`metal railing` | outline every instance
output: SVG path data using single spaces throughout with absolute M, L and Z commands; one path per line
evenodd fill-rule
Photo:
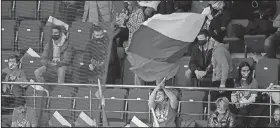
M 219 88 L 197 87 L 184 87 L 166 86 L 166 88 L 171 89 L 175 89 L 191 91 L 208 91 L 208 100 L 207 102 L 203 101 L 186 101 L 180 100 L 179 103 L 178 107 L 177 114 L 181 115 L 200 116 L 208 116 L 209 118 L 211 111 L 211 106 L 210 104 L 215 102 L 211 102 L 211 97 L 210 92 L 213 91 L 244 91 L 265 92 L 279 92 L 280 94 L 280 90 L 257 89 L 252 89 L 230 88 Z M 33 97 L 34 99 L 34 109 L 39 110 L 48 110 L 52 111 L 59 110 L 75 112 L 81 111 L 90 112 L 90 117 L 92 116 L 92 112 L 96 111 L 100 112 L 102 111 L 97 109 L 93 110 L 92 107 L 92 100 L 97 100 L 97 98 L 93 98 L 92 93 L 90 88 L 90 97 L 86 98 L 82 97 L 60 97 L 58 98 L 69 99 L 74 99 L 74 101 L 80 99 L 89 99 L 90 101 L 90 110 L 78 110 L 74 108 L 75 106 L 75 101 L 72 109 L 50 109 L 49 106 L 49 99 L 53 98 L 57 98 L 59 97 L 55 97 L 48 95 L 47 94 L 48 102 L 47 107 L 46 109 L 40 108 L 35 108 L 36 102 L 35 98 L 45 97 L 47 96 L 36 96 L 35 93 L 35 87 L 34 90 L 34 96 L 21 96 L 24 97 Z M 98 88 L 98 84 L 85 84 L 65 83 L 61 84 L 55 83 L 41 83 L 19 82 L 2 82 L 2 84 L 23 85 L 34 85 L 55 86 L 59 86 L 80 87 L 89 87 Z M 207 103 L 208 109 L 206 109 L 207 113 L 205 112 L 196 114 L 192 113 L 180 113 L 181 108 L 181 104 L 186 102 L 193 103 Z M 154 89 L 155 87 L 156 86 L 141 85 L 143 86 L 135 85 L 106 85 L 103 87 L 110 88 L 114 88 L 129 89 L 133 88 L 133 89 L 137 88 L 142 89 Z M 118 100 L 122 100 L 126 102 L 124 111 L 107 111 L 105 112 L 122 113 L 126 114 L 129 113 L 146 113 L 150 115 L 151 112 L 136 112 L 128 111 L 127 106 L 127 102 L 131 100 L 139 101 L 139 99 L 129 99 L 110 98 L 106 98 L 104 99 Z M 266 118 L 270 118 L 270 122 L 271 122 L 272 114 L 272 105 L 280 105 L 278 104 L 272 104 L 272 99 L 270 95 L 270 99 L 269 103 L 252 103 L 250 104 L 261 105 L 269 105 L 270 107 L 270 115 L 268 116 L 245 116 L 253 118 L 256 117 Z M 148 99 L 140 99 L 140 100 L 144 101 L 148 101 Z M 1 95 L 4 97 L 8 97 L 10 95 Z M 14 109 L 12 108 L 6 108 L 2 107 L 2 109 Z M 150 122 L 150 118 L 149 116 L 149 120 Z

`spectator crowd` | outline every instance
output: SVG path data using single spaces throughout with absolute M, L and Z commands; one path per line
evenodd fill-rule
M 192 42 L 186 54 L 190 56 L 189 68 L 185 72 L 186 86 L 195 86 L 193 79 L 200 82 L 199 87 L 228 88 L 256 89 L 260 86 L 254 76 L 254 66 L 245 61 L 240 63 L 237 72 L 233 72 L 234 68 L 233 63 L 232 56 L 229 50 L 230 44 L 224 40 L 227 34 L 228 29 L 228 25 L 232 19 L 249 19 L 249 24 L 245 27 L 236 25 L 232 34 L 242 37 L 246 34 L 265 34 L 264 50 L 266 58 L 276 59 L 280 38 L 280 15 L 275 1 L 255 1 L 249 4 L 244 1 L 211 1 L 206 4 L 202 2 L 180 1 L 167 1 L 125 1 L 123 10 L 114 17 L 114 7 L 112 2 L 104 1 L 84 1 L 84 9 L 75 7 L 78 1 L 62 1 L 60 9 L 65 11 L 63 20 L 68 24 L 72 24 L 75 20 L 79 20 L 92 23 L 93 27 L 92 39 L 87 45 L 84 58 L 87 59 L 86 68 L 82 71 L 87 73 L 84 83 L 92 83 L 97 84 L 99 79 L 103 78 L 106 61 L 106 54 L 110 53 L 108 73 L 107 77 L 112 77 L 105 82 L 108 84 L 115 84 L 116 79 L 120 77 L 120 64 L 117 51 L 117 47 L 123 47 L 124 55 L 131 43 L 134 32 L 136 32 L 142 23 L 157 13 L 162 14 L 180 13 L 189 12 L 200 13 L 206 15 L 205 23 L 194 42 Z M 211 106 L 211 115 L 209 116 L 207 126 L 212 127 L 250 127 L 253 119 L 245 117 L 247 116 L 254 115 L 253 112 L 266 109 L 268 107 L 258 106 L 251 103 L 260 103 L 261 98 L 270 95 L 264 92 L 262 93 L 251 91 L 214 91 L 205 93 L 203 101 L 208 101 L 208 95 L 211 96 L 210 100 L 216 103 Z M 45 46 L 41 58 L 42 66 L 34 71 L 36 82 L 47 83 L 45 72 L 51 72 L 57 76 L 57 83 L 65 83 L 72 59 L 76 51 L 75 47 L 71 46 L 67 37 L 67 31 L 64 26 L 54 25 L 51 27 L 52 39 Z M 172 127 L 180 126 L 176 121 L 177 110 L 179 102 L 178 97 L 171 91 L 165 87 L 165 78 L 156 81 L 156 86 L 149 97 L 148 106 L 155 110 L 156 119 L 161 127 L 165 126 Z M 36 112 L 32 108 L 25 105 L 25 99 L 19 96 L 23 96 L 28 85 L 22 85 L 18 86 L 12 85 L 2 84 L 2 94 L 17 96 L 13 104 L 8 106 L 16 107 L 13 111 L 11 127 L 37 127 L 37 122 L 34 116 Z M 8 58 L 8 67 L 2 70 L 2 81 L 9 82 L 28 82 L 25 73 L 20 66 L 21 59 L 23 55 L 14 55 Z M 274 120 L 270 123 L 265 125 L 269 127 L 280 127 L 280 114 L 279 95 L 275 95 L 273 101 L 278 106 L 272 109 Z M 134 81 L 136 85 L 145 85 L 146 81 L 143 80 L 135 74 Z M 109 38 L 113 39 L 111 52 L 107 52 L 110 43 Z M 278 85 L 271 85 L 266 89 L 280 89 Z M 78 13 L 74 15 L 81 19 L 73 19 L 72 12 Z M 50 88 L 43 86 L 48 90 L 55 90 L 55 88 Z M 257 9 L 253 8 L 256 6 L 254 2 L 258 4 Z M 101 8 L 101 6 L 108 6 L 108 8 Z M 6 103 L 2 101 L 2 105 L 8 105 Z M 241 8 L 245 9 L 240 12 Z M 237 115 L 242 115 L 242 117 L 236 116 Z M 151 126 L 155 126 L 154 122 Z

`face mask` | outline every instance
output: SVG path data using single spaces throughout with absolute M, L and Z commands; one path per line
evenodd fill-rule
M 201 45 L 203 45 L 207 43 L 207 41 L 205 40 L 198 40 L 198 44 Z
M 19 65 L 16 63 L 10 63 L 8 64 L 10 69 L 14 69 Z
M 56 40 L 60 39 L 60 35 L 52 35 L 52 39 L 55 40 Z

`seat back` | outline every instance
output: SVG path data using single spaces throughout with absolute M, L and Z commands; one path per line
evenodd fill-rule
M 127 100 L 128 104 L 128 109 L 126 109 L 130 112 L 144 112 L 142 113 L 128 113 L 127 119 L 130 120 L 135 116 L 141 120 L 141 121 L 148 122 L 149 120 L 149 111 L 148 102 L 150 90 L 148 89 L 130 89 L 128 97 L 128 99 L 134 99 L 132 100 Z
M 15 16 L 18 18 L 28 18 L 35 19 L 37 14 L 37 1 L 16 1 L 15 4 Z
M 60 114 L 65 118 L 68 118 L 65 120 L 71 121 L 69 120 L 74 120 L 72 111 L 66 110 L 58 110 L 61 109 L 68 109 L 72 110 L 73 108 L 73 98 L 72 98 L 74 93 L 74 89 L 73 87 L 57 86 L 55 87 L 54 88 L 52 92 L 51 90 L 50 97 L 51 95 L 49 109 L 57 109 Z M 55 112 L 56 111 L 51 111 L 51 113 Z
M 76 96 L 77 98 L 75 100 L 75 110 L 82 110 L 80 111 L 75 111 L 75 118 L 73 119 L 77 119 L 79 115 L 82 111 L 94 120 L 94 117 L 97 121 L 99 119 L 99 115 L 100 113 L 98 112 L 99 108 L 99 100 L 95 98 L 95 93 L 97 90 L 97 88 L 79 87 L 78 90 L 78 92 Z M 92 100 L 90 100 L 90 98 L 91 96 Z M 91 112 L 88 110 L 92 110 Z M 89 111 L 84 111 L 87 110 Z
M 18 49 L 20 50 L 24 49 L 33 48 L 33 50 L 37 51 L 37 52 L 41 50 L 40 47 L 41 47 L 40 40 L 40 36 L 41 22 L 36 20 L 23 20 L 20 24 L 18 32 Z
M 259 85 L 259 88 L 264 89 L 268 87 L 270 83 L 278 84 L 279 78 L 279 66 L 280 62 L 279 59 L 273 59 L 263 58 L 259 60 L 256 66 L 256 70 L 255 73 L 256 79 Z
M 76 50 L 85 50 L 87 45 L 91 39 L 92 35 L 92 23 L 88 22 L 73 22 L 71 28 L 69 30 L 69 41 L 71 46 L 75 47 Z
M 254 59 L 252 58 L 234 58 L 232 59 L 233 63 L 233 76 L 235 80 L 238 76 L 238 71 L 240 63 L 244 62 L 244 61 L 248 63 L 253 69 L 254 70 L 255 69 L 254 64 Z
M 42 44 L 42 48 L 44 49 L 46 44 L 49 43 L 52 39 L 51 35 L 52 37 L 52 27 L 50 26 L 45 26 L 43 30 L 43 38 L 42 42 L 43 40 Z
M 34 72 L 36 69 L 42 66 L 41 62 L 41 58 L 32 57 L 28 55 L 25 55 L 22 59 L 22 68 L 25 73 L 28 80 L 33 79 L 35 82 L 36 78 Z
M 15 33 L 16 21 L 14 20 L 2 20 L 2 27 L 1 29 L 2 33 L 2 37 L 1 42 L 2 46 L 1 49 L 4 50 L 14 50 L 15 48 L 14 42 L 15 40 Z
M 232 33 L 233 31 L 232 26 L 233 28 L 233 24 L 237 24 L 241 25 L 246 28 L 248 26 L 249 22 L 249 20 L 245 19 L 234 19 L 236 20 L 231 20 L 228 25 L 227 30 L 227 36 L 225 37 L 233 37 L 234 34 Z
M 4 18 L 11 18 L 12 6 L 12 1 L 2 1 L 1 4 L 1 17 Z
M 182 95 L 181 100 L 179 103 L 180 107 L 180 117 L 182 117 L 184 121 L 185 120 L 191 119 L 196 120 L 202 120 L 203 118 L 203 116 L 201 115 L 189 115 L 192 114 L 204 114 L 205 107 L 204 109 L 203 107 L 203 103 L 200 102 L 203 101 L 203 98 L 205 94 L 205 92 L 201 91 L 182 91 Z
M 26 105 L 30 107 L 41 109 L 42 109 L 46 108 L 48 103 L 47 96 L 48 96 L 47 92 L 39 90 L 35 90 L 32 86 L 28 86 L 27 90 L 25 91 L 24 96 L 29 96 L 27 97 L 26 98 Z M 34 97 L 36 96 L 43 96 L 41 97 Z
M 72 63 L 73 69 L 73 77 L 72 82 L 77 83 L 88 83 L 88 79 L 91 77 L 94 77 L 91 74 L 91 70 L 90 72 L 89 67 L 90 59 L 91 59 L 87 52 L 75 51 L 75 53 L 74 58 L 72 62 L 73 64 Z
M 185 56 L 183 57 L 182 57 L 179 63 L 180 67 L 179 65 L 179 69 L 175 77 L 175 85 L 178 86 L 186 86 L 185 84 L 187 83 L 185 74 L 186 70 L 190 69 L 189 68 L 189 64 L 190 58 L 189 56 Z
M 264 48 L 263 48 L 265 40 L 266 40 L 266 35 L 245 35 L 244 38 L 244 40 L 246 44 L 248 47 L 248 52 L 259 53 L 264 53 Z
M 125 99 L 127 93 L 126 90 L 122 89 L 106 89 L 103 95 L 106 99 L 105 103 L 106 105 L 106 111 L 108 111 L 107 114 L 108 121 L 114 121 L 112 122 L 119 121 L 123 121 L 124 117 L 124 113 L 122 112 L 112 112 L 115 111 L 124 111 L 125 109 L 125 101 L 122 99 Z M 116 100 L 116 99 L 120 99 L 121 100 Z
M 226 37 L 225 39 L 224 37 L 224 42 L 228 42 L 229 44 L 229 49 L 230 53 L 244 53 L 245 51 L 245 46 L 244 41 L 238 38 L 234 37 Z
M 59 12 L 59 7 L 60 1 L 47 1 L 41 0 L 40 3 L 40 17 L 41 19 L 45 19 L 49 17 L 49 16 L 53 16 L 59 19 L 60 19 Z

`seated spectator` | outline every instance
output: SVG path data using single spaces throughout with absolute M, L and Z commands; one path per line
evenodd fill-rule
M 44 78 L 43 77 L 43 73 L 44 73 L 50 69 L 54 69 L 57 71 L 58 77 L 58 83 L 64 83 L 65 79 L 66 70 L 70 63 L 72 58 L 72 49 L 69 45 L 69 43 L 67 39 L 66 40 L 66 35 L 64 34 L 65 28 L 61 26 L 53 26 L 52 29 L 52 40 L 46 44 L 42 55 L 41 58 L 42 58 L 41 62 L 43 65 L 44 66 L 40 67 L 34 71 L 34 72 L 37 82 L 45 82 Z
M 275 33 L 270 36 L 265 40 L 264 49 L 265 52 L 267 57 L 270 58 L 276 58 L 277 50 L 280 44 L 279 42 L 280 40 L 280 13 L 275 20 L 274 19 L 273 26 L 274 28 L 278 28 L 278 29 Z
M 26 102 L 24 98 L 22 97 L 20 97 L 17 103 L 19 106 L 20 107 L 16 107 L 13 112 L 12 119 L 12 123 L 11 127 L 37 127 L 36 111 L 31 107 L 27 106 L 26 107 Z
M 212 74 L 211 66 L 212 52 L 214 44 L 211 41 L 210 43 L 210 39 L 208 31 L 204 29 L 205 30 L 201 30 L 197 37 L 198 40 L 196 44 L 192 47 L 191 54 L 191 58 L 189 64 L 190 69 L 189 69 L 185 72 L 186 78 L 187 76 L 188 85 L 194 83 L 191 83 L 193 77 L 197 78 L 198 80 L 202 80 L 206 77 L 210 77 L 210 81 L 211 80 Z
M 238 115 L 247 116 L 249 116 L 251 107 L 253 106 L 250 104 L 256 102 L 257 92 L 247 91 L 238 91 L 233 93 L 232 94 L 232 98 L 231 96 L 232 103 L 235 103 L 235 107 L 236 105 Z M 241 63 L 240 63 L 238 71 L 238 77 L 236 80 L 236 88 L 251 89 L 258 89 L 258 84 L 255 78 L 252 77 L 253 73 L 252 69 L 248 63 L 247 62 L 243 62 Z M 237 121 L 237 125 L 244 125 L 249 126 L 249 122 L 248 118 L 244 117 L 246 118 L 238 118 Z
M 217 108 L 213 114 L 211 114 L 209 119 L 208 120 L 208 127 L 234 127 L 236 126 L 236 122 L 234 114 L 231 113 L 229 107 L 230 102 L 229 101 L 226 97 L 220 97 L 222 98 L 218 98 L 216 102 L 216 106 Z
M 280 107 L 279 107 L 275 109 L 274 112 L 274 120 L 267 126 L 270 127 L 280 127 Z
M 213 51 L 212 62 L 213 70 L 212 83 L 211 87 L 229 88 L 233 88 L 234 86 L 234 81 L 232 72 L 233 70 L 232 59 L 231 54 L 230 54 L 228 49 L 229 45 L 228 43 L 223 42 L 224 35 L 219 33 L 215 34 L 214 35 L 216 36 L 212 36 L 212 41 L 215 41 L 215 43 Z M 211 101 L 215 101 L 217 98 L 222 97 L 226 97 L 229 99 L 231 99 L 231 91 L 222 91 L 216 92 L 218 91 L 212 91 L 211 94 Z M 210 29 L 211 28 L 211 24 L 214 22 L 212 21 L 210 25 Z M 213 35 L 213 32 L 213 31 L 210 30 L 210 34 L 212 32 Z
M 149 102 L 148 103 L 149 107 L 155 110 L 155 114 L 160 127 L 176 127 L 175 120 L 177 112 L 176 114 L 176 112 L 178 104 L 178 101 L 176 97 L 170 90 L 166 89 L 164 84 L 165 80 L 164 80 L 159 84 L 157 85 L 151 94 L 149 98 Z M 155 124 L 152 125 L 155 126 Z
M 23 70 L 19 68 L 20 61 L 20 57 L 16 55 L 13 55 L 8 58 L 8 67 L 2 70 L 2 75 L 5 74 L 4 79 L 5 82 L 28 82 L 28 81 L 25 74 Z M 4 84 L 2 87 L 2 92 L 5 93 L 11 94 L 15 96 L 23 96 L 23 93 L 25 89 L 28 85 L 12 85 Z M 14 99 L 17 101 L 18 98 Z

